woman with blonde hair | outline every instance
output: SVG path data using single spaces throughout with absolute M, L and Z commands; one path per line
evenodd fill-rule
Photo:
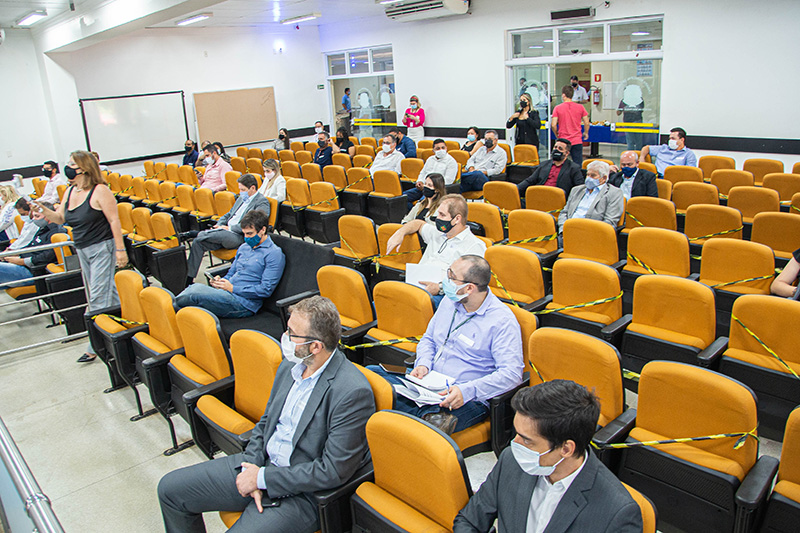
M 286 181 L 280 172 L 280 164 L 274 159 L 268 159 L 263 161 L 264 178 L 261 186 L 258 191 L 265 197 L 275 199 L 280 204 L 286 200 Z
M 0 241 L 6 241 L 20 237 L 15 223 L 14 222 L 15 218 L 18 214 L 15 205 L 20 196 L 14 185 L 2 185 L 0 188 L 0 215 Z
M 516 125 L 515 144 L 529 144 L 538 147 L 539 143 L 539 130 L 541 126 L 540 118 L 538 112 L 533 106 L 531 97 L 528 93 L 524 93 L 520 96 L 519 107 L 519 111 L 515 112 L 507 121 L 506 128 L 510 129 Z
M 407 131 L 406 135 L 416 143 L 424 138 L 424 129 L 423 125 L 425 121 L 425 113 L 419 102 L 417 95 L 412 95 L 410 99 L 409 108 L 407 108 L 403 117 L 402 122 L 407 127 Z
M 429 224 L 434 225 L 438 207 L 442 198 L 446 195 L 445 183 L 442 174 L 436 173 L 431 173 L 425 179 L 425 183 L 422 191 L 423 196 L 412 208 L 402 221 L 403 224 L 416 219 L 422 220 Z
M 115 268 L 126 266 L 128 260 L 118 215 L 116 199 L 102 178 L 97 159 L 87 151 L 76 151 L 71 154 L 64 173 L 70 183 L 63 201 L 55 211 L 34 202 L 36 207 L 48 221 L 58 224 L 68 224 L 72 229 L 74 245 L 77 250 L 84 282 L 88 295 L 88 312 L 120 304 L 114 280 Z M 77 361 L 83 363 L 93 361 L 97 355 L 90 342 L 86 352 Z

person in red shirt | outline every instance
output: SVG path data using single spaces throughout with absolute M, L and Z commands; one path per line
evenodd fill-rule
M 552 114 L 551 129 L 557 131 L 557 137 L 567 139 L 571 144 L 570 153 L 572 160 L 580 167 L 583 161 L 582 148 L 582 141 L 588 139 L 589 127 L 589 119 L 587 111 L 582 105 L 572 101 L 574 90 L 571 85 L 565 85 L 562 89 L 562 103 L 555 107 Z M 584 128 L 581 133 L 581 124 Z

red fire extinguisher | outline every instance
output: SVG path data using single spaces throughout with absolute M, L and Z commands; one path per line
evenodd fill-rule
M 595 89 L 593 92 L 592 100 L 594 105 L 600 105 L 601 100 L 600 93 L 600 89 Z

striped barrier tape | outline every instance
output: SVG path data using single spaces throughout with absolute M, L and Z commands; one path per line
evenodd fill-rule
M 491 273 L 498 286 L 505 294 L 509 300 L 511 300 L 512 304 L 517 307 L 521 307 L 515 300 L 504 286 L 495 273 L 492 270 Z
M 340 347 L 349 350 L 354 351 L 357 349 L 361 349 L 382 346 L 386 346 L 403 343 L 417 343 L 421 340 L 422 336 L 413 336 L 370 343 L 366 343 L 353 346 L 349 346 L 340 344 Z
M 776 358 L 781 365 L 792 374 L 795 378 L 800 379 L 800 377 L 777 353 L 764 343 L 764 341 L 754 332 L 749 328 L 735 315 L 731 315 L 732 320 L 736 322 L 755 340 L 771 355 Z
M 606 298 L 584 303 L 552 309 L 546 309 L 538 311 L 533 311 L 533 314 L 546 314 L 568 310 L 589 307 L 599 305 L 610 302 L 614 301 L 621 298 L 624 292 L 620 291 L 616 296 Z
M 374 264 L 375 262 L 376 272 L 378 274 L 380 266 L 379 260 L 383 258 L 395 256 L 411 254 L 423 251 L 421 249 L 417 249 L 417 250 L 398 252 L 383 255 L 375 256 L 371 259 Z
M 743 226 L 740 227 L 722 231 L 698 237 L 689 238 L 689 241 L 692 242 L 704 239 L 708 239 L 716 236 L 720 236 L 724 235 L 738 232 L 743 230 Z
M 91 317 L 92 321 L 100 317 L 106 317 L 124 326 L 136 326 L 147 325 L 147 322 L 138 322 L 124 319 L 120 317 L 117 317 L 113 315 L 102 313 L 104 314 L 99 314 Z
M 716 284 L 709 286 L 712 288 L 718 288 L 743 283 L 768 279 L 772 279 L 774 277 L 774 273 L 770 275 L 762 276 L 747 278 L 739 280 L 721 283 Z
M 746 442 L 749 436 L 759 441 L 756 431 L 757 427 L 752 430 L 747 432 L 739 432 L 718 434 L 698 437 L 693 437 L 669 439 L 650 441 L 623 443 L 617 443 L 598 445 L 592 442 L 592 446 L 598 450 L 613 449 L 621 449 L 639 447 L 650 447 L 678 443 L 684 443 L 723 439 L 730 438 L 737 438 L 732 449 L 736 450 L 742 447 Z
M 627 258 L 632 260 L 639 266 L 647 271 L 651 274 L 659 274 L 655 270 L 646 264 L 637 257 L 630 253 L 631 252 L 626 252 Z
M 557 239 L 557 234 L 550 234 L 537 237 L 519 240 L 504 242 L 506 243 L 498 243 L 494 245 L 498 245 L 507 245 L 524 244 L 540 242 L 551 241 Z

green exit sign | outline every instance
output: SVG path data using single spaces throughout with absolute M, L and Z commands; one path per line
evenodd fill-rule
M 318 86 L 317 84 L 317 89 L 320 90 L 324 90 L 324 86 L 323 84 L 319 84 Z

